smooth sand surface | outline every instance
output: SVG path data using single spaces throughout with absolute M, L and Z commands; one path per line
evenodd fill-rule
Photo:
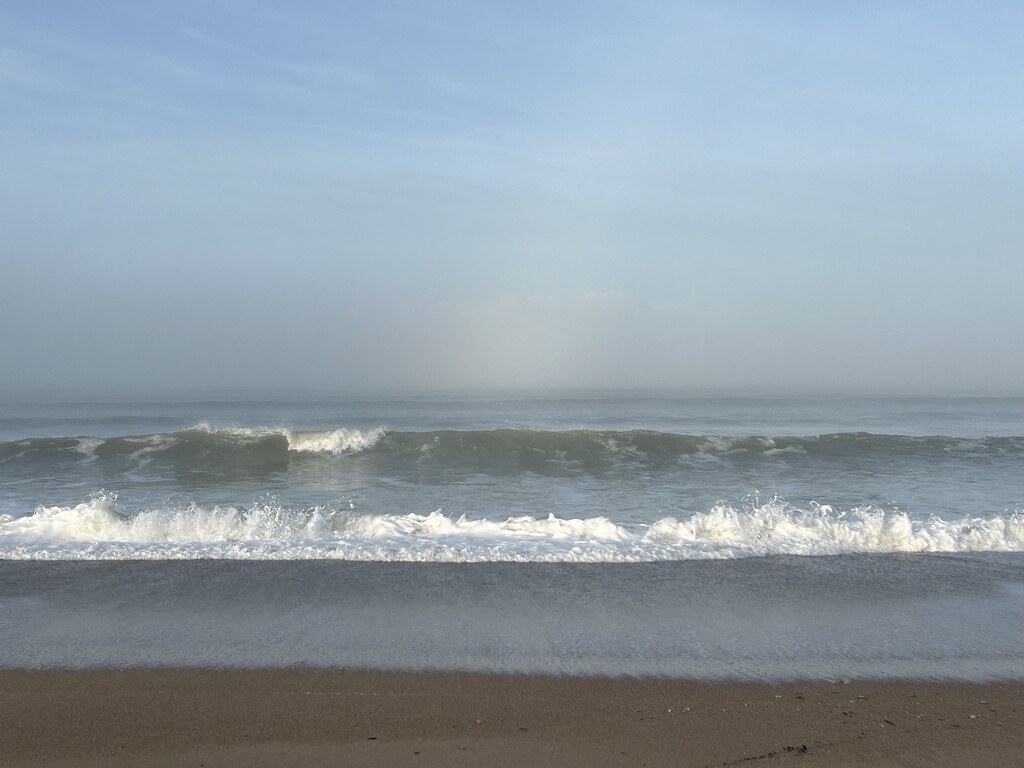
M 904 682 L 745 684 L 658 680 L 518 677 L 463 674 L 263 669 L 241 670 L 0 671 L 0 765 L 9 766 L 409 766 L 746 766 L 782 764 L 808 766 L 1024 766 L 1024 684 L 979 684 Z

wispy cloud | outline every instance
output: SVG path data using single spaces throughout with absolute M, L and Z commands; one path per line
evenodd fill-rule
M 463 96 L 468 94 L 469 89 L 465 82 L 456 78 L 437 72 L 433 72 L 424 76 L 424 81 L 431 89 L 448 95 Z
M 341 84 L 359 87 L 371 86 L 377 80 L 372 75 L 337 61 L 327 62 L 292 64 L 287 66 L 288 70 L 314 83 L 321 84 Z
M 237 53 L 241 52 L 250 53 L 248 49 L 234 41 L 228 39 L 188 25 L 179 26 L 180 33 L 187 38 L 206 47 L 225 52 Z
M 181 33 L 192 40 L 213 46 L 220 47 L 224 45 L 223 41 L 207 33 L 190 26 L 182 26 L 180 29 Z

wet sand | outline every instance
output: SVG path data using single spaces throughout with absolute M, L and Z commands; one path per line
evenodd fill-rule
M 805 766 L 1006 766 L 1024 763 L 1024 683 L 982 684 L 914 682 L 786 683 L 781 685 L 654 680 L 294 669 L 226 670 L 162 670 L 0 671 L 0 766 L 304 766 L 333 765 L 374 766 L 743 766 L 785 764 Z

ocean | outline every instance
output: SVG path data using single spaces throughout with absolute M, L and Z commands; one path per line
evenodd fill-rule
M 0 666 L 285 666 L 290 665 L 759 679 L 870 677 L 1024 679 L 1024 398 L 665 397 L 614 394 L 566 396 L 106 400 L 87 402 L 24 398 L 0 404 Z

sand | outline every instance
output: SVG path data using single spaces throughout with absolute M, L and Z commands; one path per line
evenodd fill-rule
M 1008 766 L 1024 764 L 1024 685 L 896 682 L 745 684 L 660 680 L 563 678 L 297 669 L 277 670 L 168 670 L 0 671 L 0 764 L 7 766 L 319 766 L 696 766 L 765 765 L 836 766 Z

